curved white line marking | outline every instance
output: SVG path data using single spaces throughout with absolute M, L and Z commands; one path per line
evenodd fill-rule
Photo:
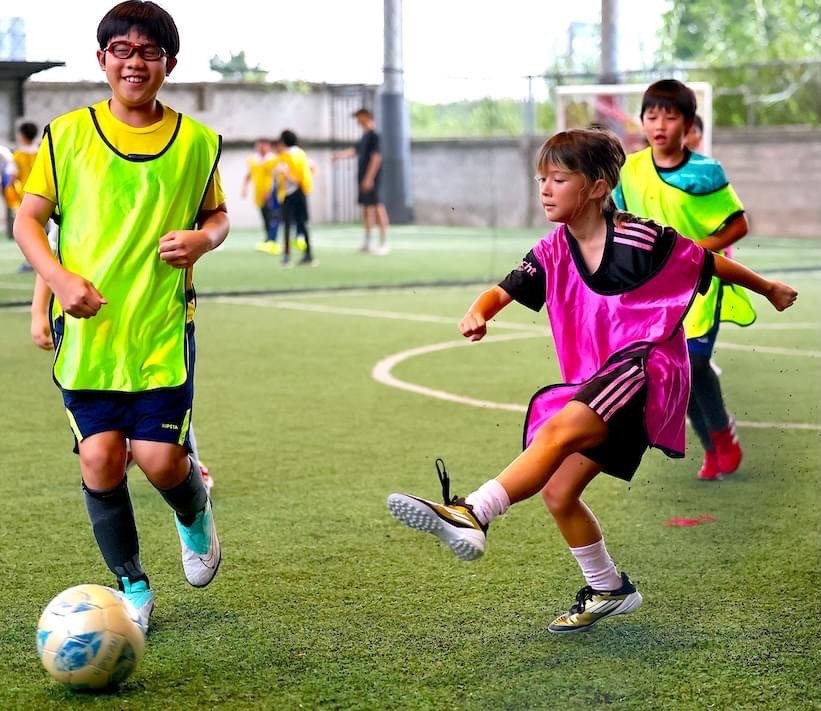
M 445 350 L 473 345 L 470 341 L 458 340 L 437 343 L 412 349 L 394 354 L 380 360 L 374 365 L 371 374 L 376 381 L 388 386 L 425 396 L 480 408 L 505 410 L 524 413 L 527 408 L 520 404 L 502 403 L 466 397 L 404 381 L 394 376 L 391 371 L 398 364 L 417 356 Z M 530 333 L 514 333 L 497 336 L 490 336 L 482 339 L 486 342 L 496 342 L 537 337 L 542 334 Z
M 437 343 L 402 351 L 383 358 L 374 365 L 371 374 L 374 380 L 387 386 L 424 396 L 473 407 L 525 413 L 527 409 L 525 405 L 475 399 L 401 380 L 392 374 L 392 369 L 397 365 L 415 357 L 445 350 L 473 345 L 470 341 L 462 340 Z M 821 424 L 807 423 L 761 422 L 737 420 L 735 425 L 746 428 L 821 431 Z M 484 337 L 483 342 L 499 342 L 540 336 L 535 333 L 513 333 L 504 335 Z
M 519 404 L 493 402 L 466 397 L 400 380 L 390 372 L 398 364 L 417 356 L 452 348 L 472 345 L 470 341 L 456 340 L 416 348 L 390 355 L 376 363 L 372 370 L 372 376 L 376 381 L 388 386 L 425 396 L 475 407 L 520 412 L 526 412 L 526 407 Z M 215 302 L 333 314 L 444 324 L 454 324 L 454 319 L 423 314 L 415 314 L 382 310 L 349 308 L 254 297 L 216 297 Z M 546 328 L 512 322 L 493 321 L 493 327 L 522 331 L 518 333 L 485 337 L 484 342 L 504 341 L 546 335 Z M 821 357 L 821 352 L 746 345 L 719 341 L 718 347 L 744 351 L 763 352 L 789 356 Z M 790 423 L 746 421 L 738 420 L 735 425 L 749 428 L 821 431 L 821 425 L 814 423 Z M 782 324 L 785 330 L 792 326 L 798 329 L 814 328 L 816 324 L 809 322 L 797 322 L 793 324 Z M 775 331 L 780 324 L 768 324 Z

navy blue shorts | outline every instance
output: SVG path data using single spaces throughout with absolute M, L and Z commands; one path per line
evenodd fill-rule
M 193 404 L 195 349 L 193 327 L 191 323 L 188 332 L 188 342 L 190 366 L 186 382 L 182 386 L 139 392 L 80 391 L 61 390 L 70 426 L 75 438 L 75 453 L 79 442 L 93 435 L 110 431 L 120 431 L 128 439 L 178 444 L 191 451 L 189 436 Z
M 708 333 L 701 337 L 689 339 L 687 341 L 688 354 L 692 355 L 699 355 L 709 359 L 712 356 L 720 326 L 720 321 L 717 319 L 714 325 Z

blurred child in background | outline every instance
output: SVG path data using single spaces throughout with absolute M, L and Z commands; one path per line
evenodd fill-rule
M 621 172 L 619 184 L 613 195 L 617 207 L 670 226 L 708 250 L 725 255 L 727 248 L 746 235 L 749 228 L 743 204 L 730 184 L 721 164 L 714 159 L 691 151 L 684 142 L 696 118 L 696 98 L 694 92 L 678 80 L 660 80 L 648 88 L 643 97 L 640 116 L 650 147 L 629 155 Z M 714 277 L 707 292 L 696 297 L 685 321 L 693 380 L 688 416 L 706 454 L 697 475 L 700 480 L 715 481 L 738 470 L 743 454 L 733 419 L 726 407 L 717 373 L 711 361 L 721 321 L 731 321 L 744 327 L 755 321 L 755 312 L 748 296 L 743 289 Z

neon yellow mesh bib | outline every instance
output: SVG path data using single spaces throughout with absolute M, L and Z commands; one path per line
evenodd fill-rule
M 649 218 L 672 227 L 681 234 L 698 242 L 716 232 L 728 217 L 743 207 L 732 186 L 728 184 L 715 191 L 704 194 L 692 194 L 667 183 L 661 179 L 653 162 L 651 148 L 628 155 L 621 174 L 621 186 L 627 211 L 637 215 Z M 756 313 L 745 289 L 721 283 L 715 276 L 706 295 L 698 294 L 683 323 L 687 339 L 700 337 L 709 332 L 714 325 L 717 316 L 722 321 L 747 326 L 755 321 Z M 717 309 L 719 294 L 721 298 L 720 310 Z
M 51 138 L 60 225 L 58 256 L 65 268 L 91 281 L 108 302 L 93 319 L 77 319 L 64 314 L 64 332 L 55 354 L 54 378 L 63 389 L 135 392 L 182 385 L 186 379 L 189 365 L 185 334 L 193 291 L 190 270 L 175 269 L 159 260 L 158 238 L 171 231 L 192 228 L 220 154 L 220 136 L 187 116 L 179 116 L 177 129 L 165 150 L 154 156 L 123 156 L 110 147 L 96 124 L 92 108 L 83 108 L 57 118 L 47 129 Z

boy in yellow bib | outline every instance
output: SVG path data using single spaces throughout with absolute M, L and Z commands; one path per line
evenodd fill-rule
M 692 239 L 711 251 L 721 253 L 747 233 L 749 229 L 743 206 L 718 161 L 690 150 L 683 142 L 696 117 L 696 97 L 692 90 L 677 80 L 669 79 L 655 82 L 644 93 L 640 116 L 649 147 L 628 156 L 613 196 L 618 208 L 671 226 L 682 235 Z M 697 477 L 702 480 L 716 480 L 737 470 L 743 457 L 733 420 L 726 410 L 718 378 L 710 362 L 721 321 L 731 321 L 745 327 L 755 321 L 755 312 L 745 290 L 713 277 L 709 290 L 696 296 L 684 321 L 692 374 L 692 388 L 687 415 L 706 452 Z
M 151 1 L 127 0 L 110 9 L 97 27 L 98 61 L 113 92 L 109 100 L 59 116 L 47 126 L 14 226 L 14 236 L 25 256 L 53 293 L 52 326 L 55 349 L 54 380 L 61 390 L 79 456 L 86 506 L 101 554 L 147 630 L 155 598 L 140 560 L 136 526 L 125 475 L 127 438 L 136 463 L 174 511 L 186 580 L 196 588 L 210 584 L 222 559 L 210 502 L 198 465 L 189 456 L 195 350 L 193 318 L 195 299 L 191 270 L 198 259 L 226 239 L 229 223 L 217 169 L 222 139 L 207 127 L 162 105 L 156 96 L 177 62 L 179 34 L 171 15 Z M 44 226 L 53 213 L 60 219 L 56 259 L 48 245 Z

